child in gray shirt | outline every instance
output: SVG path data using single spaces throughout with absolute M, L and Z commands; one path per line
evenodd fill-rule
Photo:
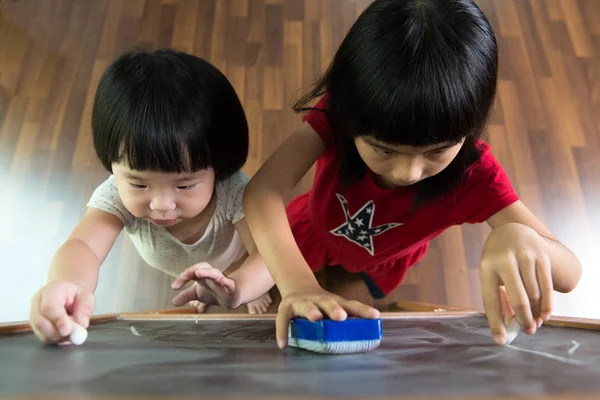
M 99 268 L 122 230 L 129 235 L 140 255 L 150 265 L 175 277 L 172 287 L 181 292 L 172 300 L 177 307 L 193 301 L 200 313 L 210 304 L 218 304 L 231 309 L 247 303 L 250 312 L 264 313 L 272 301 L 267 292 L 273 285 L 273 281 L 255 246 L 242 210 L 242 198 L 248 178 L 241 170 L 248 156 L 248 128 L 245 114 L 236 93 L 226 77 L 208 62 L 186 53 L 165 49 L 151 53 L 143 51 L 127 52 L 116 60 L 102 76 L 96 94 L 92 117 L 94 147 L 100 160 L 112 175 L 96 189 L 89 202 L 87 211 L 53 259 L 47 284 L 33 297 L 30 318 L 35 334 L 45 343 L 65 342 L 72 330 L 72 321 L 87 328 L 95 303 L 94 292 L 97 284 Z M 188 281 L 195 281 L 188 289 L 181 290 Z

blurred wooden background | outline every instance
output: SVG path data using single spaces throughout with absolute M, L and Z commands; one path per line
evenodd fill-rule
M 324 71 L 347 29 L 369 1 L 339 0 L 0 0 L 0 215 L 1 321 L 27 319 L 30 296 L 44 283 L 49 261 L 83 212 L 92 190 L 108 176 L 94 156 L 90 128 L 91 104 L 99 76 L 118 54 L 136 44 L 149 48 L 172 47 L 204 57 L 221 69 L 233 84 L 243 102 L 251 127 L 251 154 L 245 169 L 251 176 L 276 147 L 301 123 L 289 107 L 298 92 Z M 600 281 L 596 248 L 600 239 L 600 30 L 600 0 L 478 0 L 495 29 L 501 45 L 501 77 L 498 96 L 488 133 L 494 152 L 505 167 L 521 197 L 583 261 L 585 278 L 572 295 L 556 297 L 556 313 L 597 317 L 595 287 Z M 488 230 L 486 226 L 455 227 L 433 242 L 425 261 L 411 271 L 405 283 L 387 301 L 402 299 L 481 307 L 478 262 Z M 101 270 L 97 312 L 130 311 L 169 307 L 171 298 L 170 279 L 142 262 L 126 236 L 119 241 Z M 330 288 L 351 280 L 338 271 L 322 278 Z M 339 290 L 355 290 L 358 297 L 366 295 L 354 282 Z M 312 175 L 306 177 L 297 193 L 308 189 Z

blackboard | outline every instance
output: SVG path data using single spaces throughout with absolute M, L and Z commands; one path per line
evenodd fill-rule
M 600 335 L 596 331 L 544 325 L 535 336 L 520 335 L 510 347 L 493 344 L 485 317 L 478 315 L 456 317 L 440 315 L 426 318 L 400 317 L 383 319 L 384 340 L 378 349 L 366 354 L 337 356 L 320 355 L 296 349 L 277 350 L 274 339 L 274 322 L 273 318 L 212 320 L 191 319 L 111 321 L 90 327 L 88 341 L 81 347 L 43 346 L 30 334 L 0 336 L 0 395 L 139 395 L 182 395 L 205 396 L 212 395 L 276 397 L 289 396 L 412 396 L 416 395 L 447 396 L 554 395 L 600 393 Z

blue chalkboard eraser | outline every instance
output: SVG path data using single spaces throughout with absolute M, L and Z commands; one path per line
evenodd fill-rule
M 349 318 L 344 321 L 335 321 L 326 319 L 315 322 L 302 318 L 296 318 L 289 322 L 288 337 L 288 344 L 293 347 L 325 354 L 346 354 L 367 352 L 379 346 L 383 337 L 381 319 L 371 319 Z

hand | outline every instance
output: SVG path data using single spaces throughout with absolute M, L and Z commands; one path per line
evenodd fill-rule
M 73 330 L 71 318 L 80 325 L 87 329 L 92 314 L 95 308 L 95 295 L 87 289 L 73 282 L 67 281 L 52 281 L 42 288 L 32 297 L 30 312 L 30 324 L 36 336 L 44 343 L 67 343 L 69 336 Z
M 276 321 L 276 337 L 278 346 L 282 349 L 287 346 L 288 336 L 288 326 L 290 321 L 294 316 L 303 317 L 313 322 L 323 319 L 325 314 L 332 320 L 339 321 L 343 321 L 347 318 L 349 314 L 362 318 L 374 319 L 380 316 L 379 311 L 354 300 L 348 300 L 324 290 L 318 286 L 295 291 L 285 295 L 280 304 Z
M 506 340 L 505 321 L 512 317 L 506 313 L 514 313 L 523 331 L 530 335 L 534 334 L 541 324 L 549 319 L 552 309 L 552 297 L 553 285 L 550 259 L 547 253 L 548 243 L 534 230 L 526 225 L 515 223 L 507 223 L 493 229 L 485 245 L 480 267 L 480 273 L 483 301 L 491 331 L 495 342 L 499 344 L 504 344 Z M 502 290 L 503 284 L 507 295 L 503 295 Z
M 176 290 L 180 290 L 186 283 L 193 280 L 196 283 L 175 296 L 172 301 L 175 306 L 181 306 L 196 300 L 209 305 L 214 304 L 218 304 L 228 309 L 234 309 L 240 306 L 239 294 L 234 281 L 226 276 L 219 270 L 211 266 L 207 263 L 199 263 L 188 268 L 172 283 L 171 287 Z

